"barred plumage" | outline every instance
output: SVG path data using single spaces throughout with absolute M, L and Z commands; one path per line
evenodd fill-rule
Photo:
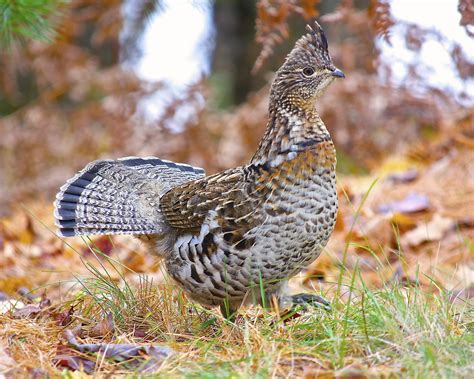
M 284 295 L 285 281 L 318 257 L 329 238 L 335 223 L 337 206 L 335 167 L 336 163 L 335 149 L 328 132 L 314 107 L 314 103 L 325 87 L 335 78 L 345 76 L 332 64 L 327 48 L 327 42 L 321 27 L 316 23 L 299 41 L 277 73 L 271 89 L 267 130 L 250 164 L 209 176 L 201 169 L 154 158 L 128 158 L 93 162 L 66 183 L 57 196 L 55 214 L 60 235 L 67 236 L 87 234 L 134 234 L 148 243 L 151 249 L 163 257 L 169 273 L 193 299 L 205 305 L 226 307 L 226 314 L 249 302 L 264 302 L 274 295 L 284 304 L 288 297 Z M 297 303 L 312 301 L 328 305 L 322 298 L 299 295 L 289 300 Z
M 147 158 L 128 157 L 115 160 L 104 160 L 92 162 L 76 175 L 65 183 L 56 197 L 55 206 L 55 219 L 61 236 L 87 235 L 98 234 L 153 234 L 163 232 L 164 228 L 164 221 L 158 209 L 160 197 L 174 186 L 202 177 L 206 174 L 203 169 L 167 161 L 152 157 Z

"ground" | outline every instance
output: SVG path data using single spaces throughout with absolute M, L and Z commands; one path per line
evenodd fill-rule
M 234 322 L 224 320 L 217 309 L 208 310 L 190 302 L 164 275 L 157 258 L 147 253 L 139 241 L 127 236 L 61 240 L 55 235 L 51 204 L 37 201 L 19 205 L 13 214 L 0 221 L 0 342 L 0 372 L 9 377 L 85 377 L 89 375 L 154 374 L 166 377 L 294 377 L 317 378 L 350 377 L 468 377 L 473 371 L 473 333 L 474 244 L 474 193 L 473 140 L 459 134 L 411 147 L 403 156 L 388 158 L 370 176 L 339 176 L 340 210 L 335 232 L 322 256 L 289 284 L 292 292 L 306 291 L 322 294 L 332 302 L 332 310 L 312 309 L 292 311 L 255 308 L 241 309 Z

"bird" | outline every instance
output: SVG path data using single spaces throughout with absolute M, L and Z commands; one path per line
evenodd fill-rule
M 234 315 L 240 307 L 251 304 L 288 306 L 307 304 L 330 308 L 329 302 L 322 297 L 306 293 L 288 295 L 287 281 L 318 258 L 333 232 L 338 208 L 336 185 L 336 153 L 334 143 L 316 108 L 316 102 L 326 87 L 336 79 L 345 77 L 344 73 L 334 65 L 328 51 L 328 43 L 322 27 L 316 22 L 308 26 L 276 73 L 270 88 L 267 127 L 255 153 L 247 164 L 207 176 L 202 168 L 152 157 L 130 157 L 93 161 L 64 184 L 56 196 L 54 214 L 59 236 L 131 234 L 143 241 L 152 253 L 162 258 L 168 273 L 191 300 L 209 308 L 219 307 L 226 318 Z

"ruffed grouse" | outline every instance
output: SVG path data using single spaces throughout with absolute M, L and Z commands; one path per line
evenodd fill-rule
M 319 95 L 336 78 L 343 78 L 344 74 L 334 66 L 329 55 L 327 41 L 319 23 L 313 27 L 307 26 L 307 33 L 300 38 L 277 73 L 271 88 L 267 129 L 254 156 L 248 164 L 206 177 L 203 169 L 150 157 L 145 158 L 129 157 L 116 160 L 99 160 L 89 164 L 61 188 L 55 203 L 55 218 L 61 236 L 112 234 L 133 234 L 147 243 L 154 252 L 163 258 L 168 272 L 192 299 L 206 306 L 219 306 L 228 316 L 241 305 L 249 302 L 264 303 L 272 297 L 284 303 L 312 302 L 327 306 L 327 302 L 319 297 L 305 294 L 284 296 L 285 281 L 316 259 L 332 234 L 337 212 L 335 147 L 326 128 L 314 106 Z

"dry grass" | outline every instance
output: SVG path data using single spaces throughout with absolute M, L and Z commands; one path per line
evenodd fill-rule
M 276 311 L 257 308 L 242 309 L 233 323 L 224 319 L 216 309 L 209 310 L 189 302 L 173 284 L 168 282 L 155 258 L 146 253 L 142 245 L 129 237 L 61 240 L 57 238 L 51 225 L 51 207 L 40 204 L 26 206 L 27 211 L 2 220 L 1 231 L 0 282 L 7 296 L 24 302 L 27 308 L 1 312 L 0 317 L 0 340 L 4 347 L 0 352 L 0 371 L 14 378 L 40 375 L 72 377 L 71 365 L 75 362 L 93 375 L 140 375 L 145 364 L 148 373 L 165 377 L 217 378 L 276 377 L 330 378 L 335 377 L 468 377 L 474 368 L 472 286 L 473 227 L 464 209 L 474 191 L 468 175 L 470 168 L 469 153 L 459 145 L 446 156 L 427 164 L 417 164 L 418 178 L 413 182 L 397 184 L 385 177 L 393 172 L 394 160 L 381 166 L 378 178 L 341 177 L 341 210 L 335 233 L 325 252 L 305 273 L 289 282 L 291 291 L 314 291 L 332 300 L 332 311 L 313 309 L 282 315 Z M 163 359 L 144 352 L 127 358 L 84 350 L 68 341 L 65 331 L 73 331 L 79 343 L 136 346 L 165 346 L 173 350 L 173 354 Z M 412 191 L 429 196 L 430 208 L 416 213 L 381 215 L 377 210 L 379 206 L 403 198 Z M 22 297 L 16 292 L 20 286 L 26 286 L 53 303 L 44 305 L 22 289 Z M 440 217 L 456 221 L 442 224 L 442 233 L 436 238 L 432 233 Z M 440 178 L 451 183 L 434 185 L 435 178 L 446 165 L 451 170 Z M 413 234 L 426 229 L 426 236 L 414 245 Z M 397 164 L 406 169 L 406 159 L 399 159 Z
M 348 292 L 347 300 L 333 298 L 333 311 L 313 310 L 284 318 L 273 312 L 255 308 L 241 312 L 234 323 L 225 320 L 214 310 L 209 311 L 185 301 L 177 291 L 166 285 L 152 286 L 144 279 L 140 285 L 130 291 L 124 284 L 112 285 L 107 276 L 96 272 L 74 299 L 75 309 L 72 323 L 63 328 L 46 316 L 33 319 L 16 319 L 8 314 L 1 316 L 3 341 L 7 343 L 9 356 L 18 364 L 13 375 L 25 375 L 38 368 L 54 377 L 62 371 L 52 364 L 63 331 L 80 327 L 83 341 L 90 344 L 99 342 L 166 345 L 176 352 L 155 370 L 156 374 L 175 377 L 292 377 L 296 376 L 317 377 L 324 374 L 327 378 L 350 371 L 359 375 L 426 377 L 468 377 L 472 366 L 472 323 L 473 309 L 463 302 L 453 304 L 447 293 L 425 294 L 419 287 L 405 288 L 395 285 L 376 291 L 367 289 L 357 271 L 345 279 L 351 280 L 351 286 L 342 288 Z M 96 374 L 133 374 L 136 369 L 127 369 L 127 364 L 104 358 L 100 355 L 89 355 L 88 359 L 96 362 Z M 97 329 L 97 325 L 104 322 L 109 314 L 113 315 L 113 324 Z M 70 304 L 64 304 L 59 307 L 66 310 Z

